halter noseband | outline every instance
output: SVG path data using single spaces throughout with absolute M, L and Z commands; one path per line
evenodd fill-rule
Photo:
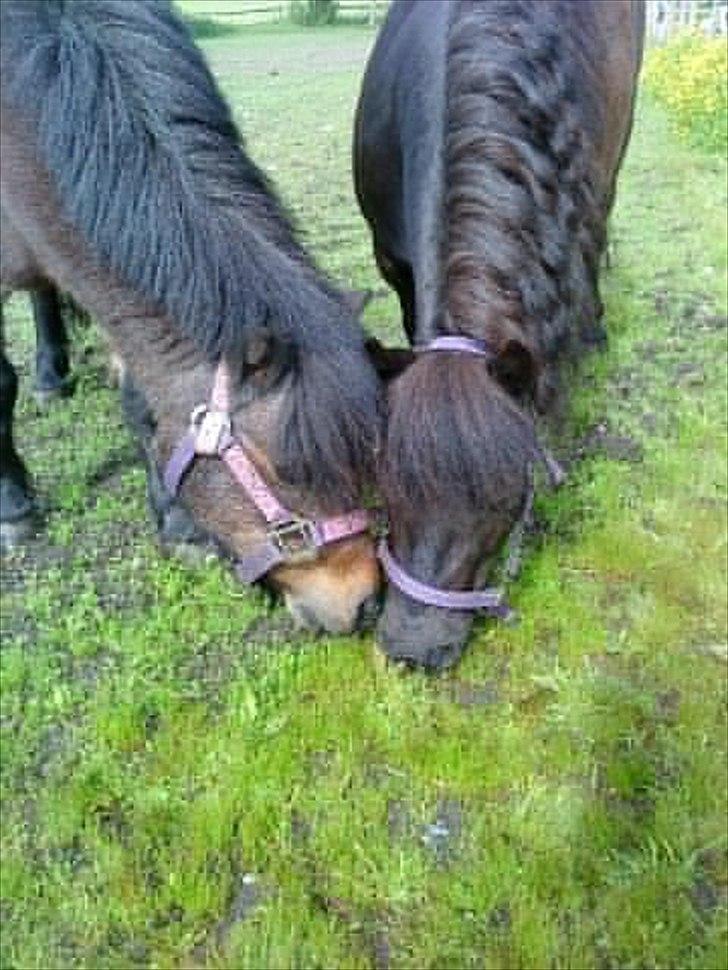
M 230 374 L 222 360 L 216 370 L 209 404 L 202 404 L 193 409 L 189 430 L 176 445 L 164 471 L 164 484 L 170 494 L 176 497 L 186 474 L 198 456 L 218 458 L 222 461 L 264 518 L 268 527 L 265 540 L 258 548 L 235 561 L 235 570 L 239 579 L 247 584 L 257 581 L 275 567 L 283 563 L 291 564 L 312 561 L 324 546 L 367 531 L 370 518 L 365 510 L 356 510 L 346 514 L 314 520 L 298 516 L 280 503 L 248 454 L 244 437 L 236 438 L 232 433 Z
M 501 592 L 491 588 L 475 591 L 454 591 L 439 589 L 420 582 L 406 572 L 394 559 L 384 539 L 378 546 L 378 555 L 384 571 L 389 581 L 408 597 L 420 603 L 444 609 L 466 611 L 485 611 L 501 619 L 506 619 L 513 613 Z
M 405 595 L 419 603 L 444 609 L 474 612 L 482 611 L 501 619 L 508 619 L 513 612 L 506 602 L 503 592 L 492 587 L 474 591 L 457 591 L 445 590 L 430 586 L 414 578 L 394 559 L 385 539 L 381 539 L 378 549 L 378 555 L 384 572 L 391 583 Z M 495 355 L 487 342 L 468 337 L 455 335 L 442 335 L 419 348 L 415 348 L 416 353 L 445 352 L 458 352 L 491 359 Z M 553 482 L 559 485 L 563 479 L 564 473 L 554 458 L 541 448 L 540 455 Z M 532 474 L 525 507 L 517 531 L 520 538 L 526 518 L 530 515 L 533 496 Z

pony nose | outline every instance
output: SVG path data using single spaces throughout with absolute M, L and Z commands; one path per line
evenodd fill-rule
M 376 593 L 370 595 L 362 602 L 358 608 L 355 626 L 356 631 L 367 631 L 373 627 L 379 615 L 382 603 L 381 596 Z
M 464 642 L 444 643 L 424 648 L 410 644 L 393 641 L 379 633 L 379 643 L 388 660 L 396 664 L 400 664 L 410 670 L 421 670 L 428 673 L 439 673 L 452 667 L 459 660 L 464 648 Z

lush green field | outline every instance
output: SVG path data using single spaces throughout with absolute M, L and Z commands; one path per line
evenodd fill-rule
M 433 680 L 376 665 L 370 639 L 303 640 L 261 593 L 242 590 L 216 565 L 201 575 L 159 558 L 145 517 L 143 478 L 105 378 L 104 353 L 93 332 L 78 337 L 78 396 L 38 417 L 30 393 L 31 332 L 24 297 L 10 302 L 8 338 L 24 377 L 17 434 L 49 506 L 49 533 L 2 567 L 2 967 L 9 968 L 113 967 L 342 968 L 718 968 L 726 966 L 726 531 L 726 322 L 725 165 L 677 144 L 658 110 L 642 103 L 613 221 L 614 265 L 605 278 L 611 350 L 585 367 L 561 453 L 574 459 L 568 486 L 539 503 L 541 528 L 511 599 L 524 618 L 517 628 L 481 622 L 467 657 L 454 674 Z M 350 117 L 370 33 L 344 28 L 274 36 L 247 31 L 205 45 L 258 161 L 273 175 L 323 264 L 350 286 L 380 288 L 349 182 Z M 399 336 L 395 301 L 386 295 L 370 304 L 367 323 L 379 334 Z

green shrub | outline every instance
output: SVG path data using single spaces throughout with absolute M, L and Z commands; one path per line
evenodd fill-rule
M 728 148 L 728 49 L 724 38 L 710 38 L 691 32 L 684 33 L 664 46 L 652 48 L 647 55 L 644 74 L 645 86 L 649 93 L 666 108 L 674 126 L 681 135 L 694 144 L 714 152 L 725 152 Z
M 335 23 L 338 12 L 338 0 L 291 0 L 290 9 L 290 18 L 296 24 L 308 26 L 316 26 Z

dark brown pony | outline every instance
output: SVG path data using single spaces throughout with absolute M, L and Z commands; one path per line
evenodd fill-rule
M 363 337 L 344 298 L 327 282 L 301 247 L 271 186 L 246 154 L 228 110 L 201 55 L 168 3 L 133 0 L 3 0 L 0 10 L 2 104 L 0 190 L 2 237 L 0 281 L 6 290 L 56 285 L 97 320 L 128 371 L 124 399 L 144 445 L 155 511 L 163 522 L 185 520 L 185 513 L 164 491 L 160 471 L 187 430 L 193 408 L 209 400 L 216 366 L 223 361 L 232 379 L 233 432 L 241 437 L 278 500 L 299 516 L 318 517 L 351 511 L 371 477 L 380 413 L 378 382 L 365 351 Z M 379 579 L 371 538 L 361 535 L 324 547 L 315 558 L 281 564 L 268 575 L 301 622 L 334 631 L 351 630 L 369 607 Z M 183 481 L 181 499 L 198 525 L 233 556 L 242 557 L 268 538 L 265 521 L 222 461 L 200 458 Z M 12 439 L 12 414 L 17 391 L 16 374 L 3 351 L 0 355 L 0 525 L 6 543 L 22 537 L 33 520 L 34 504 L 27 473 Z
M 410 577 L 441 590 L 462 591 L 481 586 L 528 499 L 531 470 L 539 455 L 532 412 L 552 409 L 561 365 L 580 350 L 604 341 L 597 276 L 617 174 L 629 136 L 643 37 L 644 9 L 640 0 L 395 0 L 370 58 L 356 115 L 354 166 L 358 200 L 371 228 L 377 265 L 399 296 L 408 339 L 422 349 L 443 334 L 475 339 L 484 350 L 480 356 L 459 352 L 422 353 L 389 387 L 387 436 L 380 478 L 391 522 L 390 549 L 394 559 Z M 378 635 L 389 656 L 435 669 L 450 664 L 461 654 L 473 614 L 425 605 L 390 584 Z

